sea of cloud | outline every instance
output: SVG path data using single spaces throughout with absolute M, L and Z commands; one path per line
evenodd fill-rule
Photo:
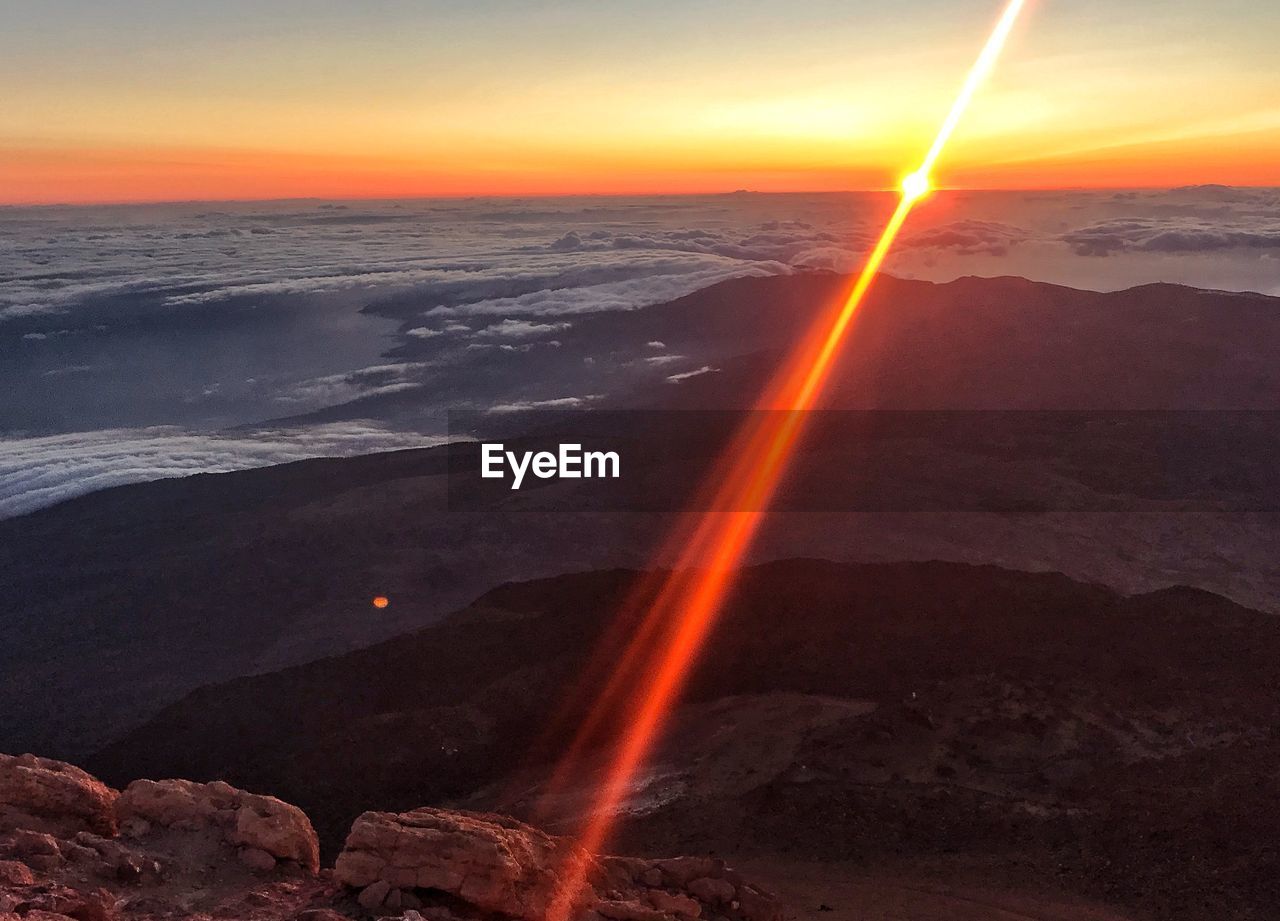
M 444 440 L 388 430 L 374 422 L 356 421 L 313 425 L 297 429 L 268 428 L 219 433 L 196 433 L 163 426 L 22 438 L 0 438 L 0 518 L 18 515 L 91 491 L 146 480 L 185 476 L 205 472 L 222 472 L 283 463 L 315 457 L 339 457 L 379 451 L 426 447 Z
M 731 196 L 356 202 L 299 202 L 0 209 L 0 386 L 9 395 L 0 415 L 0 515 L 10 515 L 106 485 L 205 470 L 223 470 L 331 453 L 357 453 L 420 443 L 425 432 L 392 429 L 385 421 L 290 424 L 275 421 L 376 395 L 432 400 L 423 383 L 440 369 L 404 356 L 415 343 L 455 341 L 475 351 L 547 348 L 582 315 L 633 309 L 675 299 L 727 278 L 821 269 L 853 271 L 892 202 L 888 195 L 735 195 Z M 922 205 L 887 268 L 898 275 L 941 280 L 964 275 L 1019 275 L 1079 287 L 1111 290 L 1159 280 L 1280 295 L 1280 190 L 1204 187 L 1166 191 L 945 194 Z M 491 402 L 494 409 L 592 396 L 554 393 Z M 680 356 L 655 355 L 673 381 L 711 369 L 679 365 Z

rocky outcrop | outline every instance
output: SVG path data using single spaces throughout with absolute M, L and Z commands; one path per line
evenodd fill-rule
M 75 766 L 32 756 L 0 756 L 0 921 L 21 917 L 26 921 L 114 921 L 118 918 L 173 919 L 201 916 L 258 921 L 285 921 L 310 906 L 331 884 L 316 877 L 319 866 L 318 840 L 307 816 L 295 807 L 272 797 L 255 795 L 223 783 L 202 784 L 185 781 L 137 781 L 121 794 Z
M 356 820 L 335 865 L 335 881 L 362 890 L 362 904 L 371 909 L 420 906 L 419 889 L 449 894 L 478 909 L 528 921 L 545 919 L 551 899 L 556 895 L 561 869 L 574 859 L 586 859 L 584 855 L 574 853 L 572 845 L 507 817 L 424 808 L 401 814 L 367 812 Z M 574 903 L 585 906 L 593 900 L 590 891 L 574 894 Z
M 184 780 L 139 780 L 131 784 L 120 796 L 116 805 L 117 816 L 127 833 L 142 834 L 154 827 L 191 831 L 217 830 L 229 844 L 240 848 L 240 860 L 248 866 L 261 870 L 270 870 L 277 860 L 294 862 L 315 874 L 319 868 L 319 841 L 310 820 L 300 809 L 273 797 L 251 794 L 221 782 L 203 784 Z
M 596 882 L 600 897 L 588 919 L 597 916 L 614 921 L 691 921 L 716 918 L 740 921 L 782 921 L 781 906 L 775 897 L 750 883 L 719 859 L 708 857 L 682 857 L 654 860 L 602 856 L 598 860 L 602 871 Z
M 0 830 L 21 828 L 56 834 L 74 834 L 80 830 L 109 835 L 116 833 L 115 803 L 118 793 L 81 769 L 62 762 L 29 755 L 15 756 L 0 754 Z
M 715 917 L 745 921 L 781 921 L 777 902 L 713 858 L 681 858 L 653 861 L 630 858 L 587 856 L 566 839 L 556 838 L 505 816 L 424 808 L 400 814 L 370 812 L 358 817 L 335 866 L 335 881 L 359 891 L 358 901 L 367 911 L 419 910 L 441 895 L 477 913 L 527 921 L 544 921 L 572 866 L 585 870 L 579 891 L 567 894 L 573 917 L 586 921 L 687 921 Z
M 119 917 L 118 900 L 111 892 L 101 888 L 91 891 L 84 891 L 61 885 L 32 883 L 15 887 L 0 885 L 0 919 L 19 918 L 31 921 L 115 921 Z
M 642 859 L 588 855 L 575 844 L 503 815 L 423 808 L 403 813 L 367 812 L 356 820 L 332 872 L 319 870 L 319 843 L 308 817 L 293 805 L 217 782 L 138 780 L 119 793 L 71 765 L 31 757 L 0 756 L 0 797 L 5 825 L 0 826 L 0 921 L 171 921 L 194 917 L 243 921 L 343 921 L 402 916 L 407 921 L 546 921 L 553 905 L 568 905 L 571 921 L 782 921 L 777 902 L 713 858 Z M 577 880 L 575 891 L 565 893 L 566 880 Z

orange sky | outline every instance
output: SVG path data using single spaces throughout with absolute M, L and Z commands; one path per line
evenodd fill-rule
M 0 112 L 0 203 L 253 198 L 829 190 L 890 187 L 920 155 L 1000 6 L 985 0 L 906 0 L 893 5 L 807 0 L 782 8 L 762 0 L 518 3 L 385 0 L 333 9 L 295 0 L 228 0 L 213 7 L 182 2 L 52 0 L 16 14 L 0 39 L 0 79 L 12 90 Z M 1280 5 L 1260 0 L 1102 2 L 1034 0 L 999 72 L 974 105 L 936 178 L 942 186 L 1001 188 L 1168 186 L 1205 183 L 1280 185 L 1280 75 L 1269 39 L 1280 32 Z

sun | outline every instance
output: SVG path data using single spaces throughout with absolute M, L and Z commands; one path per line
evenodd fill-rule
M 902 179 L 901 188 L 903 196 L 912 201 L 922 198 L 932 190 L 931 182 L 929 177 L 924 171 L 915 171 Z
M 385 596 L 377 596 L 372 599 L 372 603 L 375 608 L 383 609 L 389 606 L 389 599 Z

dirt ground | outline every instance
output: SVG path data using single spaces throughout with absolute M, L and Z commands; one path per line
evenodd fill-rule
M 1025 890 L 1015 887 L 984 885 L 957 879 L 900 871 L 883 873 L 847 863 L 760 859 L 740 862 L 740 870 L 779 896 L 788 907 L 788 921 L 1138 921 L 1137 917 L 1061 893 Z

